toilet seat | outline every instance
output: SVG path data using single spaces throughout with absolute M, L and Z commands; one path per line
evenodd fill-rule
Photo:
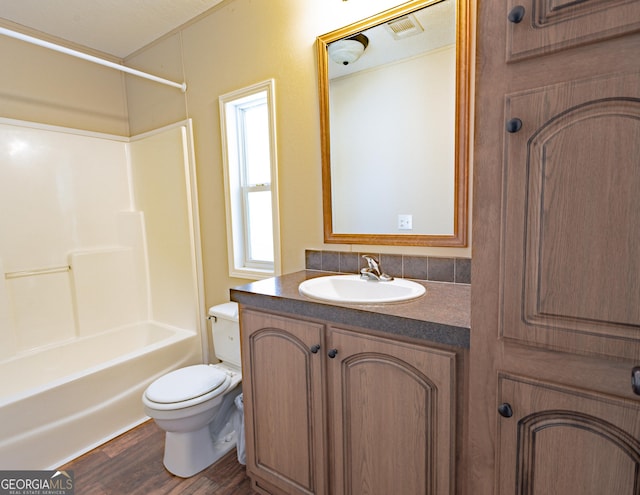
M 224 393 L 228 388 L 231 381 L 229 374 L 215 366 L 201 364 L 185 367 L 171 372 L 154 381 L 146 390 L 144 394 L 144 401 L 147 406 L 157 410 L 165 410 L 180 409 L 193 406 L 209 400 Z

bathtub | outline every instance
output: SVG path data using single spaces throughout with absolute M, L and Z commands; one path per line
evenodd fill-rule
M 142 392 L 153 380 L 173 369 L 201 361 L 199 337 L 195 332 L 153 322 L 145 322 L 131 325 L 26 353 L 0 362 L 0 469 L 54 469 L 146 420 L 141 401 Z

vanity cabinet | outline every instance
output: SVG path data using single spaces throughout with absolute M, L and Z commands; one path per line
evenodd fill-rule
M 247 463 L 247 471 L 257 492 L 273 494 L 372 494 L 387 495 L 393 493 L 445 495 L 454 493 L 456 438 L 456 353 L 370 334 L 354 329 L 242 308 L 241 323 Z

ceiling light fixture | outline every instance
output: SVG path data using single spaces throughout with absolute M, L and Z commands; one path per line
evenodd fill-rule
M 367 47 L 369 42 L 368 38 L 362 34 L 358 34 L 349 38 L 338 40 L 330 44 L 329 43 L 328 51 L 329 57 L 338 64 L 347 65 L 354 62 L 359 59 Z

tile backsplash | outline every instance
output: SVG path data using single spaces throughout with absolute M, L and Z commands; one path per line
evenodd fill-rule
M 311 250 L 305 250 L 305 265 L 307 270 L 315 270 L 345 273 L 358 273 L 360 269 L 367 266 L 366 261 L 362 258 L 362 254 L 369 254 L 374 256 L 379 260 L 384 272 L 392 276 L 411 279 L 466 284 L 471 284 L 471 259 L 465 258 L 455 258 L 424 256 L 385 254 L 366 252 L 360 253 Z

